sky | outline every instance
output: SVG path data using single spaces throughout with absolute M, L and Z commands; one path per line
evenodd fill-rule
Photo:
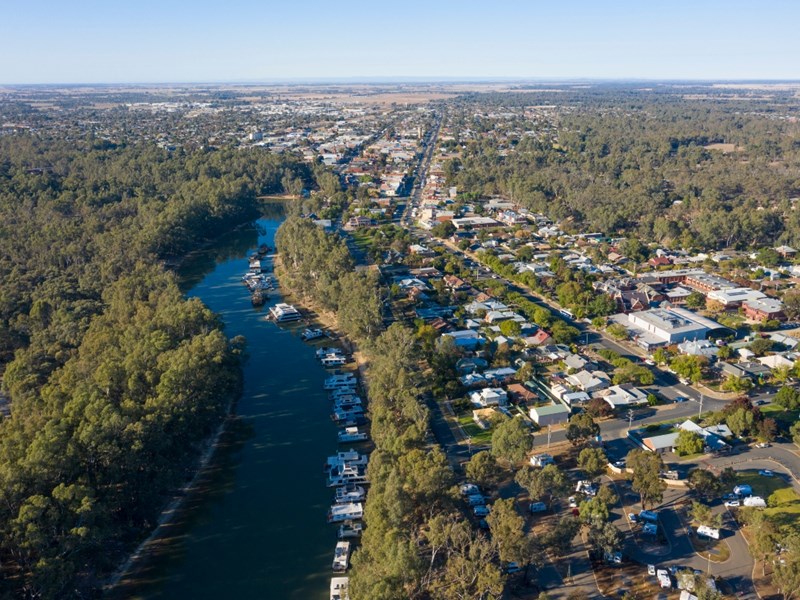
M 775 80 L 800 79 L 800 3 L 796 0 L 483 0 L 368 0 L 157 0 L 0 0 L 0 84 L 67 83 L 246 82 L 307 80 L 476 79 L 676 79 Z

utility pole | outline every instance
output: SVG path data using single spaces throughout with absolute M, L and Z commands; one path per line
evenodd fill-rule
M 632 424 L 634 413 L 633 409 L 629 409 L 627 414 L 628 418 L 628 431 L 630 431 Z
M 548 424 L 547 444 L 547 448 L 548 450 L 550 449 L 551 437 L 551 424 Z
M 700 418 L 702 412 L 702 408 L 704 399 L 704 396 L 701 392 L 700 397 L 699 407 L 698 414 L 698 418 Z

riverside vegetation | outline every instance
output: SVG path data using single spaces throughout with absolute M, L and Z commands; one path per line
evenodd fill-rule
M 294 158 L 240 150 L 168 152 L 149 147 L 119 146 L 95 140 L 76 141 L 38 140 L 32 136 L 0 139 L 0 360 L 4 392 L 10 400 L 10 415 L 0 422 L 0 546 L 3 568 L 0 592 L 5 596 L 36 598 L 89 597 L 97 594 L 105 578 L 156 523 L 170 492 L 192 475 L 203 443 L 215 430 L 240 391 L 243 341 L 226 339 L 220 320 L 196 299 L 184 300 L 172 273 L 163 266 L 205 241 L 257 215 L 258 195 L 284 191 L 286 185 L 315 185 L 315 172 Z

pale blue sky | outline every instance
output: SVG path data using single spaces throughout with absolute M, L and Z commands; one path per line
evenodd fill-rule
M 407 0 L 400 2 L 381 0 L 200 0 L 179 2 L 171 0 L 0 0 L 0 83 L 45 83 L 250 81 L 302 79 L 415 77 L 498 78 L 800 79 L 800 2 L 793 0 L 547 0 Z

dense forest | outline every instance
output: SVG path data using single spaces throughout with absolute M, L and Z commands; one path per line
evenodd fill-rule
M 217 317 L 197 300 L 185 300 L 166 267 L 195 246 L 256 215 L 260 194 L 283 191 L 286 184 L 314 186 L 314 173 L 296 159 L 252 151 L 228 150 L 169 153 L 152 147 L 120 146 L 94 140 L 70 142 L 16 135 L 0 139 L 0 367 L 11 414 L 0 422 L 0 550 L 3 566 L 2 595 L 34 598 L 89 597 L 97 593 L 105 577 L 155 522 L 169 492 L 186 480 L 194 469 L 201 445 L 216 428 L 240 389 L 242 340 L 227 340 Z
M 458 102 L 453 122 L 455 131 L 471 130 L 474 135 L 461 141 L 463 154 L 444 165 L 449 185 L 457 185 L 460 192 L 478 195 L 501 194 L 557 219 L 566 219 L 577 230 L 632 235 L 669 245 L 710 249 L 725 247 L 745 248 L 781 241 L 794 245 L 800 243 L 800 211 L 795 210 L 800 191 L 800 104 L 791 95 L 744 102 L 722 97 L 692 99 L 691 90 L 639 93 L 629 88 L 600 87 L 596 90 L 568 91 L 563 94 L 473 94 Z M 490 114 L 504 110 L 500 127 Z M 548 110 L 526 110 L 541 104 L 549 105 Z

